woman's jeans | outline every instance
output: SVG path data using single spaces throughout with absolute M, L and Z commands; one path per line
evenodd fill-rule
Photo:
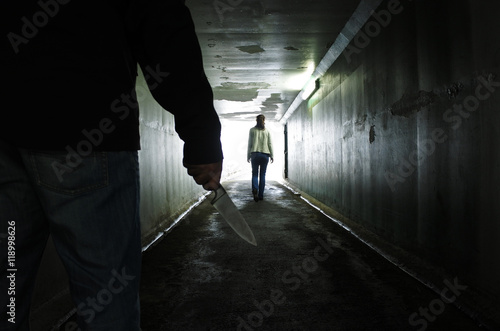
M 255 153 L 251 153 L 252 177 L 252 191 L 258 191 L 258 199 L 263 199 L 264 193 L 265 183 L 265 179 L 267 167 L 269 160 L 269 154 L 262 153 L 258 152 L 253 152 Z
M 69 276 L 70 292 L 77 311 L 81 330 L 125 330 L 136 331 L 140 329 L 139 289 L 141 260 L 141 243 L 139 213 L 139 177 L 137 152 L 91 152 L 83 151 L 81 156 L 75 152 L 48 152 L 20 150 L 0 140 L 0 307 L 0 330 L 29 330 L 28 321 L 32 294 L 39 265 L 49 234 Z M 15 319 L 7 320 L 12 309 L 14 301 Z

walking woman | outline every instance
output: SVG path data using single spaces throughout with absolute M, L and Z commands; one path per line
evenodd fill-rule
M 272 144 L 270 132 L 265 127 L 265 115 L 258 115 L 256 119 L 257 123 L 256 126 L 250 129 L 249 134 L 247 157 L 248 162 L 251 162 L 252 168 L 252 193 L 255 201 L 263 200 L 264 194 L 266 172 L 269 159 L 271 159 L 271 164 L 274 161 Z

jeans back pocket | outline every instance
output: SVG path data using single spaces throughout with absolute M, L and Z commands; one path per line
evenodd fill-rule
M 79 195 L 108 186 L 109 183 L 107 153 L 103 152 L 94 152 L 86 156 L 61 152 L 51 152 L 29 151 L 29 156 L 31 165 L 37 184 L 47 189 L 68 195 Z

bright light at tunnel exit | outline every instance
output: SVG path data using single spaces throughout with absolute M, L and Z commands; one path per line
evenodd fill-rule
M 247 162 L 248 133 L 251 128 L 255 126 L 255 117 L 248 121 L 226 120 L 221 119 L 222 128 L 221 141 L 224 154 L 223 173 L 223 180 L 229 179 L 235 177 L 239 179 L 248 179 L 250 183 L 252 169 L 251 164 Z M 266 123 L 266 127 L 270 132 L 273 145 L 274 157 L 274 163 L 269 162 L 266 175 L 266 179 L 273 180 L 281 180 L 283 176 L 284 141 L 283 126 L 267 118 Z

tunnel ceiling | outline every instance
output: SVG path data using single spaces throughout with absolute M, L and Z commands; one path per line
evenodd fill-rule
M 256 114 L 264 113 L 269 120 L 280 119 L 295 98 L 354 12 L 360 1 L 355 0 L 200 0 L 187 0 L 186 4 L 191 10 L 202 50 L 206 72 L 214 92 L 215 106 L 221 119 L 238 120 L 253 120 Z

